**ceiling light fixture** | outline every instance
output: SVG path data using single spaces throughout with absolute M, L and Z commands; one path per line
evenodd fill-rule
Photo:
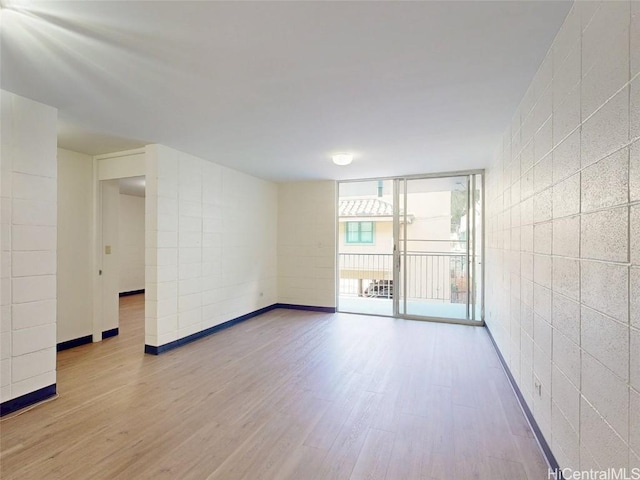
M 353 154 L 342 153 L 340 154 L 336 154 L 332 156 L 332 160 L 334 164 L 342 166 L 348 165 L 352 162 L 353 158 Z

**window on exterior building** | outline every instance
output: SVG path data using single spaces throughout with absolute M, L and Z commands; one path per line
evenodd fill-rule
M 374 222 L 346 222 L 345 230 L 346 234 L 346 243 L 351 244 L 370 244 L 374 243 Z

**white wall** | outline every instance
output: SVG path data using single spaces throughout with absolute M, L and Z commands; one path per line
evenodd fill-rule
M 329 307 L 336 307 L 336 181 L 317 181 L 315 182 L 296 182 L 279 184 L 278 190 L 278 303 Z
M 0 160 L 2 180 L 1 239 L 2 260 L 1 275 L 1 292 L 2 314 L 0 334 L 0 401 L 6 401 L 54 384 L 56 380 L 56 210 L 57 196 L 56 174 L 57 112 L 54 108 L 2 91 L 0 100 L 1 108 Z
M 58 148 L 58 183 L 57 198 L 58 202 L 57 257 L 58 264 L 57 285 L 57 343 L 92 334 L 92 278 L 91 274 L 92 256 L 92 227 L 93 217 L 92 206 L 93 162 L 91 156 Z
M 101 248 L 101 266 L 102 274 L 99 278 L 99 284 L 102 291 L 101 303 L 102 321 L 100 335 L 105 331 L 111 330 L 119 327 L 119 299 L 120 265 L 119 233 L 120 219 L 120 196 L 118 179 L 100 180 L 101 199 L 101 224 L 100 228 Z
M 119 197 L 119 240 L 118 244 L 119 252 L 119 292 L 127 292 L 145 289 L 145 198 L 121 193 Z
M 159 145 L 151 145 L 147 147 L 146 196 L 146 344 L 156 346 L 165 344 L 275 303 L 277 299 L 277 185 Z
M 619 2 L 576 2 L 505 134 L 503 144 L 487 175 L 487 274 L 486 321 L 561 467 L 583 470 L 640 466 L 640 242 L 640 2 Z M 542 384 L 542 395 L 535 394 L 534 383 Z

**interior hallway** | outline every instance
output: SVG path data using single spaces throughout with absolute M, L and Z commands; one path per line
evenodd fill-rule
M 276 310 L 157 357 L 144 354 L 144 297 L 139 295 L 121 298 L 120 336 L 58 353 L 58 399 L 1 421 L 1 476 L 4 480 L 45 478 L 98 479 L 261 479 L 337 479 L 341 478 L 432 479 L 546 479 L 547 467 L 483 328 L 353 315 Z

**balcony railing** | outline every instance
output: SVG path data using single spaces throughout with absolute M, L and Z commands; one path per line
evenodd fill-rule
M 465 253 L 412 252 L 402 256 L 400 276 L 400 282 L 404 280 L 406 271 L 406 296 L 408 300 L 436 300 L 454 303 L 467 303 L 466 262 Z M 340 296 L 358 296 L 384 298 L 392 298 L 394 293 L 393 276 L 393 254 L 365 254 L 343 253 L 339 255 Z

